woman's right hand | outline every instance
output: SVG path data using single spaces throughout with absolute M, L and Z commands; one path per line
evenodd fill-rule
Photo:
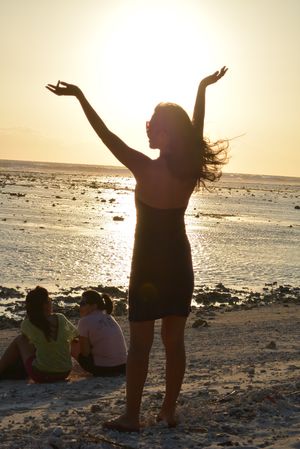
M 74 96 L 78 98 L 82 93 L 82 92 L 78 86 L 71 84 L 65 83 L 67 82 L 58 81 L 56 85 L 50 84 L 47 85 L 46 88 L 55 94 L 59 96 L 65 95 L 68 96 Z

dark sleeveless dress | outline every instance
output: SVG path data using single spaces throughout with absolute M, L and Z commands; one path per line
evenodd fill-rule
M 136 196 L 137 219 L 129 288 L 129 321 L 142 321 L 159 319 L 170 315 L 185 316 L 189 315 L 194 284 L 194 280 L 190 245 L 186 234 L 184 220 L 185 208 L 163 209 L 154 208 L 143 203 Z

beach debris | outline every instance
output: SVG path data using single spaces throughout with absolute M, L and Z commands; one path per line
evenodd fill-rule
M 20 326 L 22 320 L 21 318 L 19 319 L 12 318 L 5 316 L 0 316 L 0 329 L 7 329 L 14 328 Z
M 95 413 L 101 411 L 103 408 L 104 407 L 98 404 L 93 404 L 90 408 L 91 413 Z
M 272 341 L 271 342 L 267 344 L 265 348 L 267 349 L 276 350 L 278 349 L 276 343 L 277 342 Z
M 203 319 L 197 319 L 192 325 L 193 328 L 204 327 L 208 327 L 209 325 L 207 321 Z
M 2 192 L 3 194 L 15 197 L 24 197 L 27 195 L 25 194 L 19 193 L 3 192 Z
M 120 301 L 115 301 L 114 305 L 113 314 L 116 316 L 122 316 L 126 315 L 127 311 L 127 301 L 125 300 L 118 300 Z
M 287 369 L 291 371 L 300 370 L 300 366 L 298 366 L 294 364 L 289 364 L 291 365 L 288 365 Z
M 48 447 L 52 449 L 64 449 L 65 447 L 62 437 L 64 433 L 62 427 L 56 427 L 52 432 L 48 439 L 47 444 L 48 442 Z M 46 445 L 45 449 L 47 448 L 48 449 Z
M 198 433 L 203 434 L 208 433 L 208 428 L 200 426 L 194 427 L 189 427 L 185 429 L 187 431 L 193 433 Z
M 61 437 L 63 434 L 63 429 L 60 425 L 59 427 L 54 428 L 52 432 L 52 435 L 55 437 Z
M 199 303 L 207 304 L 217 302 L 222 303 L 227 302 L 231 299 L 231 294 L 229 293 L 225 293 L 214 290 L 214 291 L 207 292 L 203 293 L 198 293 L 195 298 L 196 302 Z
M 99 188 L 99 184 L 95 181 L 93 181 L 89 184 L 88 185 L 89 188 L 97 189 Z
M 216 284 L 216 289 L 217 289 L 224 292 L 230 292 L 230 289 L 226 287 L 221 283 L 217 283 L 219 284 Z
M 47 446 L 44 446 L 43 449 L 65 449 L 65 446 L 62 440 L 61 439 L 54 436 L 50 436 L 48 439 L 48 443 Z
M 126 444 L 111 440 L 106 438 L 107 437 L 99 436 L 100 435 L 95 436 L 88 434 L 86 438 L 90 441 L 92 442 L 99 443 L 106 443 L 114 447 L 117 447 L 125 449 L 136 449 L 136 447 Z
M 114 216 L 113 219 L 115 221 L 124 221 L 124 217 L 120 216 Z
M 248 367 L 246 371 L 251 382 L 253 381 L 255 374 L 255 367 L 253 366 L 249 366 L 251 367 Z
M 21 292 L 14 288 L 4 287 L 6 286 L 0 286 L 0 298 L 6 298 L 4 299 L 11 298 L 21 298 L 25 296 L 24 293 Z

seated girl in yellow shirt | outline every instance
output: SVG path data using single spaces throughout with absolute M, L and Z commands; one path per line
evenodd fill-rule
M 73 325 L 63 314 L 57 313 L 52 313 L 52 304 L 47 291 L 45 288 L 38 286 L 29 292 L 26 297 L 26 308 L 27 316 L 21 325 L 21 334 L 14 339 L 4 353 L 0 360 L 0 379 L 23 378 L 29 377 L 37 383 L 52 382 L 66 379 L 71 371 L 72 365 L 70 348 L 71 342 L 78 334 L 77 330 Z

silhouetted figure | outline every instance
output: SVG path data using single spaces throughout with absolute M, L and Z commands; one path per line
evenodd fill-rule
M 193 288 L 193 272 L 190 247 L 185 231 L 184 214 L 193 190 L 208 180 L 213 181 L 219 178 L 221 174 L 220 169 L 225 162 L 227 143 L 222 141 L 211 145 L 203 140 L 203 129 L 205 106 L 205 91 L 207 86 L 216 82 L 227 72 L 224 66 L 221 70 L 203 79 L 199 85 L 192 122 L 181 107 L 172 103 L 162 103 L 157 106 L 151 119 L 146 125 L 150 148 L 160 150 L 159 158 L 153 160 L 142 153 L 129 147 L 118 137 L 109 130 L 88 102 L 80 89 L 76 86 L 63 82 L 58 82 L 56 86 L 51 84 L 46 87 L 57 95 L 73 95 L 78 99 L 90 123 L 103 142 L 121 163 L 131 170 L 136 180 L 135 198 L 137 213 L 137 219 L 129 289 L 130 344 L 127 361 L 126 378 L 126 412 L 116 419 L 105 423 L 104 427 L 121 431 L 139 431 L 140 427 L 139 415 L 143 389 L 148 370 L 149 354 L 153 340 L 155 319 L 162 319 L 161 334 L 166 353 L 166 385 L 165 396 L 156 420 L 163 420 L 170 426 L 176 426 L 176 403 L 181 387 L 185 370 L 184 330 L 191 303 Z

